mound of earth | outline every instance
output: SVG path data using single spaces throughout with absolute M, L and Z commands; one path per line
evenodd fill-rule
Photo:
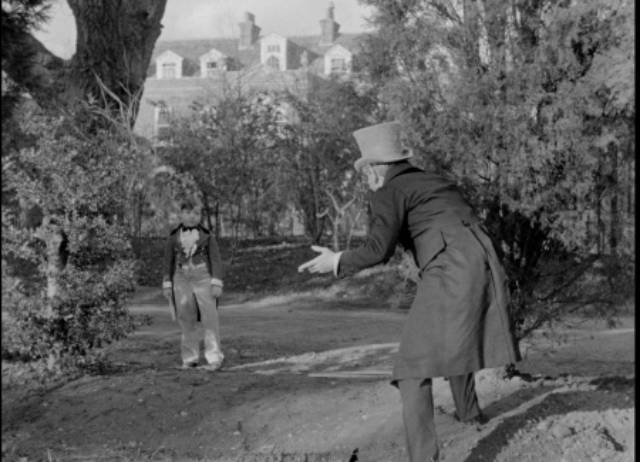
M 499 453 L 496 462 L 527 461 L 594 462 L 630 462 L 634 460 L 635 438 L 634 431 L 635 409 L 610 409 L 605 411 L 571 412 L 565 415 L 549 417 L 537 423 L 533 423 L 518 431 L 507 447 Z

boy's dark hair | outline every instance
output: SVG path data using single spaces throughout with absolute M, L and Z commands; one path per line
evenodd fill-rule
M 194 198 L 186 198 L 188 199 L 183 199 L 180 203 L 180 211 L 187 210 L 192 210 L 196 208 L 197 207 L 201 207 L 202 205 L 199 200 L 198 200 Z

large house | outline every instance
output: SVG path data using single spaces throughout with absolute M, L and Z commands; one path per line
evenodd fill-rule
M 287 37 L 274 33 L 262 34 L 254 15 L 247 12 L 240 24 L 239 37 L 157 42 L 140 104 L 136 127 L 136 132 L 150 139 L 157 139 L 168 122 L 167 114 L 185 114 L 194 101 L 200 101 L 208 97 L 219 97 L 226 88 L 239 88 L 243 91 L 290 91 L 303 95 L 313 91 L 322 82 L 331 77 L 350 78 L 354 71 L 354 58 L 357 54 L 362 34 L 342 34 L 334 16 L 334 6 L 330 3 L 325 17 L 321 19 L 317 35 Z

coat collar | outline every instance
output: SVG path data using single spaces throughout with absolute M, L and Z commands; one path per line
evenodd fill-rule
M 416 168 L 410 163 L 406 161 L 402 161 L 391 165 L 385 176 L 384 183 L 382 184 L 386 185 L 393 178 L 401 174 L 410 169 Z

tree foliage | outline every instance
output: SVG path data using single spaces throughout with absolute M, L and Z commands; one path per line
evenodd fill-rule
M 160 151 L 163 162 L 175 168 L 178 173 L 190 175 L 204 200 L 205 208 L 208 214 L 215 217 L 215 223 L 219 228 L 223 219 L 231 228 L 232 234 L 237 237 L 241 234 L 257 237 L 275 233 L 274 229 L 286 207 L 284 177 L 282 173 L 282 154 L 278 144 L 279 121 L 279 110 L 273 96 L 267 93 L 246 94 L 230 89 L 223 96 L 215 101 L 195 102 L 189 116 L 177 117 L 165 138 L 165 145 Z
M 633 6 L 627 1 L 611 3 L 595 0 L 582 2 L 466 1 L 456 4 L 444 1 L 366 1 L 378 9 L 373 19 L 378 28 L 368 45 L 366 68 L 390 116 L 404 122 L 409 142 L 423 164 L 442 172 L 454 174 L 467 189 L 503 251 L 514 294 L 512 312 L 520 336 L 570 310 L 588 305 L 615 306 L 629 292 L 620 290 L 628 280 L 631 254 L 632 215 L 622 213 L 632 209 L 629 171 L 634 148 L 635 93 L 631 83 Z M 613 266 L 610 259 L 629 263 Z
M 359 89 L 352 82 L 330 81 L 305 98 L 290 94 L 285 99 L 291 110 L 291 116 L 287 124 L 284 139 L 286 146 L 286 169 L 294 203 L 304 214 L 307 233 L 317 242 L 322 236 L 325 224 L 324 217 L 330 217 L 335 247 L 338 243 L 337 233 L 344 233 L 346 238 L 363 203 L 362 185 L 353 170 L 353 162 L 358 156 L 358 149 L 351 132 L 376 122 L 377 100 L 371 90 Z
M 163 141 L 164 145 L 160 150 L 163 161 L 181 174 L 188 175 L 193 179 L 205 200 L 205 205 L 218 224 L 227 216 L 234 234 L 257 237 L 280 233 L 283 225 L 299 211 L 308 235 L 317 241 L 323 237 L 326 221 L 332 222 L 331 232 L 335 245 L 348 239 L 362 210 L 362 187 L 352 168 L 357 149 L 351 132 L 375 121 L 376 100 L 371 93 L 357 89 L 352 82 L 329 81 L 308 94 L 261 92 L 246 94 L 229 86 L 220 98 L 194 103 L 191 113 L 176 116 Z
M 122 172 L 137 172 L 146 155 L 136 145 L 115 138 L 112 131 L 99 132 L 90 137 L 69 132 L 65 120 L 32 113 L 27 115 L 20 123 L 25 134 L 37 135 L 34 145 L 7 153 L 3 162 L 3 192 L 10 191 L 18 202 L 37 205 L 42 212 L 42 218 L 36 226 L 25 225 L 16 208 L 3 208 L 3 284 L 13 287 L 10 293 L 3 293 L 3 358 L 34 360 L 45 358 L 83 357 L 92 350 L 124 335 L 132 328 L 132 320 L 125 306 L 125 301 L 134 288 L 135 263 L 131 251 L 126 211 L 133 177 Z
M 75 54 L 67 61 L 54 55 L 31 34 L 45 20 L 49 0 L 9 0 L 2 3 L 2 37 L 3 105 L 11 102 L 8 112 L 3 111 L 3 283 L 14 289 L 3 293 L 3 358 L 30 360 L 48 359 L 55 365 L 61 357 L 81 358 L 95 348 L 124 335 L 133 325 L 123 302 L 133 289 L 134 263 L 130 250 L 129 236 L 138 216 L 135 205 L 148 173 L 154 165 L 149 146 L 131 132 L 137 113 L 138 102 L 155 42 L 159 35 L 166 1 L 68 1 L 75 19 L 77 34 Z

